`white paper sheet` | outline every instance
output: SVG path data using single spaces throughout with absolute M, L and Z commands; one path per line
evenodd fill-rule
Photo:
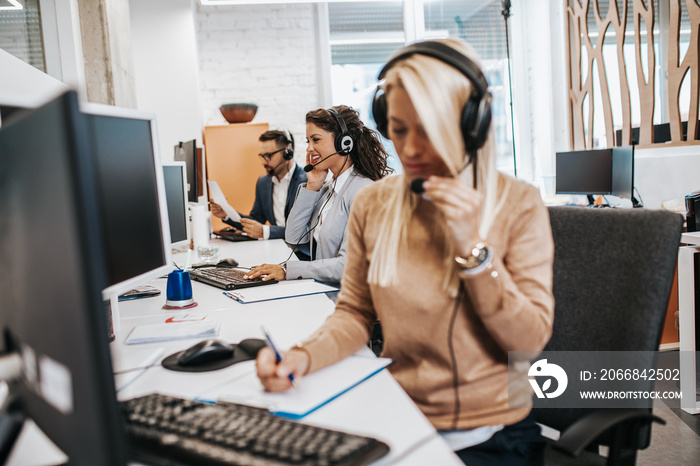
M 304 280 L 294 280 L 284 281 L 271 285 L 246 288 L 224 292 L 225 295 L 243 304 L 248 303 L 286 298 L 314 294 L 338 291 L 337 287 L 324 284 L 311 279 Z
M 294 419 L 303 417 L 331 401 L 382 370 L 391 363 L 391 359 L 368 356 L 353 355 L 330 366 L 308 375 L 297 381 L 297 388 L 293 388 L 281 393 L 265 392 L 256 374 L 254 360 L 242 363 L 250 366 L 246 374 L 226 383 L 208 390 L 195 398 L 201 401 L 228 401 L 265 408 L 277 415 Z
M 220 325 L 219 321 L 209 321 L 205 322 L 197 322 L 193 323 L 189 322 L 148 325 L 134 327 L 125 340 L 126 345 L 195 338 L 209 338 L 217 336 L 219 333 Z
M 209 191 L 212 199 L 216 204 L 220 205 L 230 219 L 235 222 L 240 222 L 241 218 L 235 209 L 229 205 L 224 195 L 217 182 L 212 180 L 208 180 Z

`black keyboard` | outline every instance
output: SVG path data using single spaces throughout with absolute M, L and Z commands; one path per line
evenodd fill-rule
M 256 239 L 249 236 L 245 233 L 239 230 L 230 231 L 230 230 L 225 229 L 219 231 L 213 232 L 217 235 L 222 239 L 235 242 L 244 241 L 256 241 Z
M 207 466 L 240 465 L 253 465 L 266 466 L 291 464 L 306 465 L 365 465 L 383 456 L 390 450 L 387 445 L 375 439 L 302 424 L 275 416 L 265 410 L 231 403 L 209 404 L 181 399 L 159 394 L 151 394 L 120 403 L 127 420 L 127 430 L 136 459 L 159 464 L 187 464 Z
M 211 268 L 203 268 L 193 269 L 189 271 L 190 275 L 192 279 L 218 287 L 227 290 L 266 285 L 277 283 L 279 282 L 274 279 L 263 281 L 261 276 L 254 279 L 248 279 L 244 278 L 245 272 L 237 269 L 221 267 L 213 267 Z

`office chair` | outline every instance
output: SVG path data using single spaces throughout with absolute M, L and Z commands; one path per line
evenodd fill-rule
M 549 212 L 555 248 L 553 283 L 555 310 L 553 334 L 544 351 L 649 351 L 648 367 L 654 367 L 675 268 L 683 221 L 680 215 L 666 211 L 637 209 L 594 209 L 575 207 L 550 207 Z M 607 460 L 597 454 L 599 445 L 609 446 L 607 465 L 633 465 L 636 461 L 637 450 L 649 447 L 652 422 L 666 423 L 652 414 L 650 409 L 632 409 L 534 408 L 537 422 L 561 431 L 560 440 L 549 443 L 546 452 L 546 464 L 605 464 Z

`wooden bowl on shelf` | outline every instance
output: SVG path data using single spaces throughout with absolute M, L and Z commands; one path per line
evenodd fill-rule
M 220 106 L 220 110 L 225 119 L 230 123 L 246 123 L 252 121 L 256 114 L 258 107 L 256 104 L 246 103 L 228 103 Z

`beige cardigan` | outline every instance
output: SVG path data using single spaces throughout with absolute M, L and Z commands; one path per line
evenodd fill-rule
M 526 404 L 519 408 L 508 408 L 508 351 L 540 351 L 549 339 L 553 324 L 552 266 L 554 250 L 548 214 L 535 187 L 503 175 L 498 175 L 508 188 L 507 197 L 487 238 L 482 238 L 494 249 L 493 268 L 473 276 L 462 276 L 465 291 L 453 330 L 453 342 L 457 365 L 454 371 L 448 343 L 450 319 L 455 307 L 455 298 L 449 296 L 442 286 L 445 253 L 434 232 L 444 227 L 434 207 L 422 199 L 409 225 L 408 247 L 400 251 L 398 267 L 399 286 L 383 288 L 367 283 L 368 266 L 378 237 L 380 206 L 385 202 L 390 189 L 398 189 L 401 177 L 390 177 L 365 188 L 358 194 L 352 207 L 349 223 L 347 258 L 337 308 L 321 328 L 303 344 L 311 356 L 311 372 L 354 353 L 368 341 L 370 327 L 379 317 L 384 337 L 383 356 L 395 360 L 390 372 L 437 429 L 465 429 L 488 425 L 511 424 L 523 419 L 531 410 L 531 397 L 526 394 Z M 529 390 L 526 382 L 521 389 Z

